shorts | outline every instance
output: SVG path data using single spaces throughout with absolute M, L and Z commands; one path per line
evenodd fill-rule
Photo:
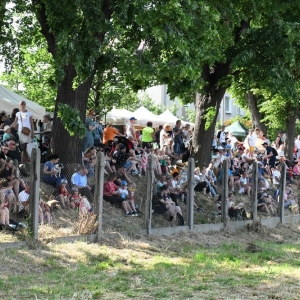
M 127 161 L 124 165 L 123 167 L 127 169 L 132 165 L 132 162 L 131 161 Z
M 254 148 L 254 146 L 250 146 L 249 149 L 249 150 L 252 154 L 254 151 L 255 146 Z
M 31 131 L 29 135 L 26 135 L 19 131 L 18 133 L 19 137 L 20 144 L 31 143 Z

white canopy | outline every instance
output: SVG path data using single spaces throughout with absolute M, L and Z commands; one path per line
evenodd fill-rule
M 107 122 L 111 122 L 115 125 L 124 125 L 129 122 L 128 121 L 133 115 L 133 113 L 125 109 L 118 109 L 114 107 L 113 108 L 110 112 L 108 112 L 106 116 L 106 120 Z
M 164 124 L 167 123 L 172 126 L 175 126 L 177 120 L 181 119 L 177 117 L 172 114 L 172 112 L 167 109 L 167 110 L 163 112 L 163 113 L 158 116 L 159 121 Z
M 162 122 L 159 122 L 158 116 L 149 111 L 148 109 L 143 106 L 142 106 L 132 113 L 132 117 L 133 116 L 137 119 L 136 124 L 140 126 L 146 126 L 147 122 L 151 121 L 153 123 L 153 127 L 157 127 Z
M 4 110 L 9 116 L 14 108 L 19 108 L 19 104 L 21 101 L 25 101 L 27 109 L 33 114 L 33 119 L 36 120 L 42 120 L 44 115 L 46 114 L 46 111 L 44 107 L 17 94 L 13 92 L 1 85 L 0 86 L 0 111 Z

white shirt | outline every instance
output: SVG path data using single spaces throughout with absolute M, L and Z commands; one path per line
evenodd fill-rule
M 160 146 L 161 148 L 168 143 L 167 142 L 167 141 L 170 137 L 171 136 L 165 137 L 163 136 L 168 134 L 163 128 L 160 132 Z
M 243 186 L 243 184 L 247 184 L 247 178 L 245 177 L 246 178 L 240 177 L 240 182 Z
M 232 136 L 228 138 L 231 140 L 231 144 L 234 145 L 238 140 L 237 141 L 236 137 Z
M 296 145 L 297 149 L 300 149 L 300 141 L 298 138 L 295 142 L 295 147 Z
M 128 190 L 127 189 L 119 188 L 119 192 L 122 198 L 125 198 L 123 199 L 127 198 L 128 194 Z
M 19 212 L 25 208 L 23 204 L 23 202 L 26 202 L 28 200 L 29 196 L 30 195 L 26 193 L 24 189 L 23 191 L 19 193 L 18 197 L 19 203 Z
M 126 125 L 126 132 L 127 138 L 132 137 L 135 139 L 135 137 L 133 137 L 132 130 L 132 126 L 134 125 L 130 123 Z
M 221 143 L 225 143 L 225 141 L 226 133 L 223 131 L 221 131 L 220 134 L 219 142 Z
M 272 175 L 273 179 L 273 184 L 279 184 L 281 183 L 277 180 L 276 180 L 275 176 L 279 178 L 277 179 L 280 179 L 281 175 L 279 171 L 278 170 L 274 170 Z
M 256 143 L 256 139 L 251 135 L 247 135 L 249 136 L 246 138 L 248 138 L 248 142 L 250 147 L 255 147 Z
M 23 127 L 27 127 L 27 128 L 31 129 L 30 117 L 32 117 L 32 113 L 27 111 L 26 112 L 22 112 L 20 111 L 16 113 L 16 117 L 18 118 L 18 129 L 19 133 L 21 131 Z

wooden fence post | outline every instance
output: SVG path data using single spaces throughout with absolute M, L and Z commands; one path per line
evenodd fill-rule
M 227 227 L 228 217 L 228 162 L 226 158 L 223 162 L 223 168 L 222 185 L 222 189 L 221 206 L 222 222 L 223 222 L 225 227 Z
M 97 231 L 96 242 L 100 242 L 102 234 L 102 230 L 103 204 L 103 194 L 104 178 L 105 158 L 104 153 L 99 151 L 97 154 L 97 159 L 95 167 L 95 189 L 94 194 L 95 212 L 97 216 L 98 225 L 97 227 Z
M 155 160 L 154 156 L 150 154 L 148 157 L 147 182 L 147 194 L 145 206 L 145 217 L 144 221 L 147 234 L 150 235 L 151 233 L 152 212 L 152 205 L 153 189 L 153 185 L 155 176 L 154 174 Z
M 284 163 L 280 165 L 281 167 L 281 174 L 279 190 L 279 212 L 280 222 L 283 223 L 284 221 L 284 198 L 286 183 L 286 164 Z
M 251 194 L 252 202 L 252 218 L 253 222 L 256 221 L 257 217 L 257 202 L 258 184 L 258 164 L 255 160 L 253 163 L 252 172 L 252 196 Z
M 189 158 L 188 163 L 187 179 L 188 179 L 187 199 L 187 226 L 188 224 L 190 230 L 192 230 L 194 225 L 194 177 L 195 163 L 194 158 Z
M 30 190 L 29 201 L 30 199 L 29 206 L 30 213 L 29 222 L 29 228 L 31 236 L 33 240 L 37 240 L 38 238 L 38 230 L 39 222 L 38 218 L 39 212 L 39 200 L 40 178 L 40 163 L 41 157 L 39 148 L 35 148 L 33 149 L 32 149 L 30 161 L 31 161 L 30 174 Z

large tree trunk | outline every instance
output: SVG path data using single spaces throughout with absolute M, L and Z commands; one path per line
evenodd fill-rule
M 206 168 L 211 161 L 211 148 L 217 117 L 219 110 L 220 104 L 225 93 L 227 87 L 223 87 L 218 85 L 218 81 L 228 75 L 230 72 L 229 64 L 220 64 L 216 63 L 213 70 L 208 67 L 209 66 L 204 66 L 202 72 L 202 77 L 207 83 L 202 94 L 197 93 L 195 99 L 196 118 L 195 123 L 195 128 L 193 138 L 193 156 L 195 160 L 196 165 L 201 167 L 206 166 Z M 207 120 L 203 117 L 207 112 L 209 108 L 215 108 L 215 114 L 212 121 L 206 130 L 206 124 Z
M 257 104 L 258 100 L 256 96 L 251 92 L 245 95 L 245 96 L 249 106 L 251 114 L 253 126 L 254 128 L 258 128 L 266 134 L 267 134 L 267 128 L 265 124 L 261 122 L 262 116 L 260 112 Z
M 55 119 L 53 130 L 52 140 L 55 142 L 52 145 L 52 153 L 56 153 L 60 155 L 61 161 L 65 164 L 76 163 L 80 163 L 82 159 L 82 139 L 77 135 L 71 136 L 65 128 L 60 118 L 57 118 L 57 112 L 59 103 L 67 104 L 74 108 L 78 109 L 80 113 L 81 119 L 84 120 L 86 115 L 86 110 L 88 101 L 89 93 L 91 87 L 92 81 L 92 77 L 91 77 L 75 89 L 72 88 L 74 78 L 76 77 L 76 73 L 75 69 L 73 65 L 69 65 L 65 67 L 65 77 L 58 89 L 54 119 Z
M 290 103 L 287 104 L 287 108 L 286 110 L 288 113 L 286 120 L 286 133 L 285 150 L 285 154 L 291 161 L 293 158 L 294 140 L 296 132 L 296 126 L 297 112 L 297 108 L 293 107 Z

